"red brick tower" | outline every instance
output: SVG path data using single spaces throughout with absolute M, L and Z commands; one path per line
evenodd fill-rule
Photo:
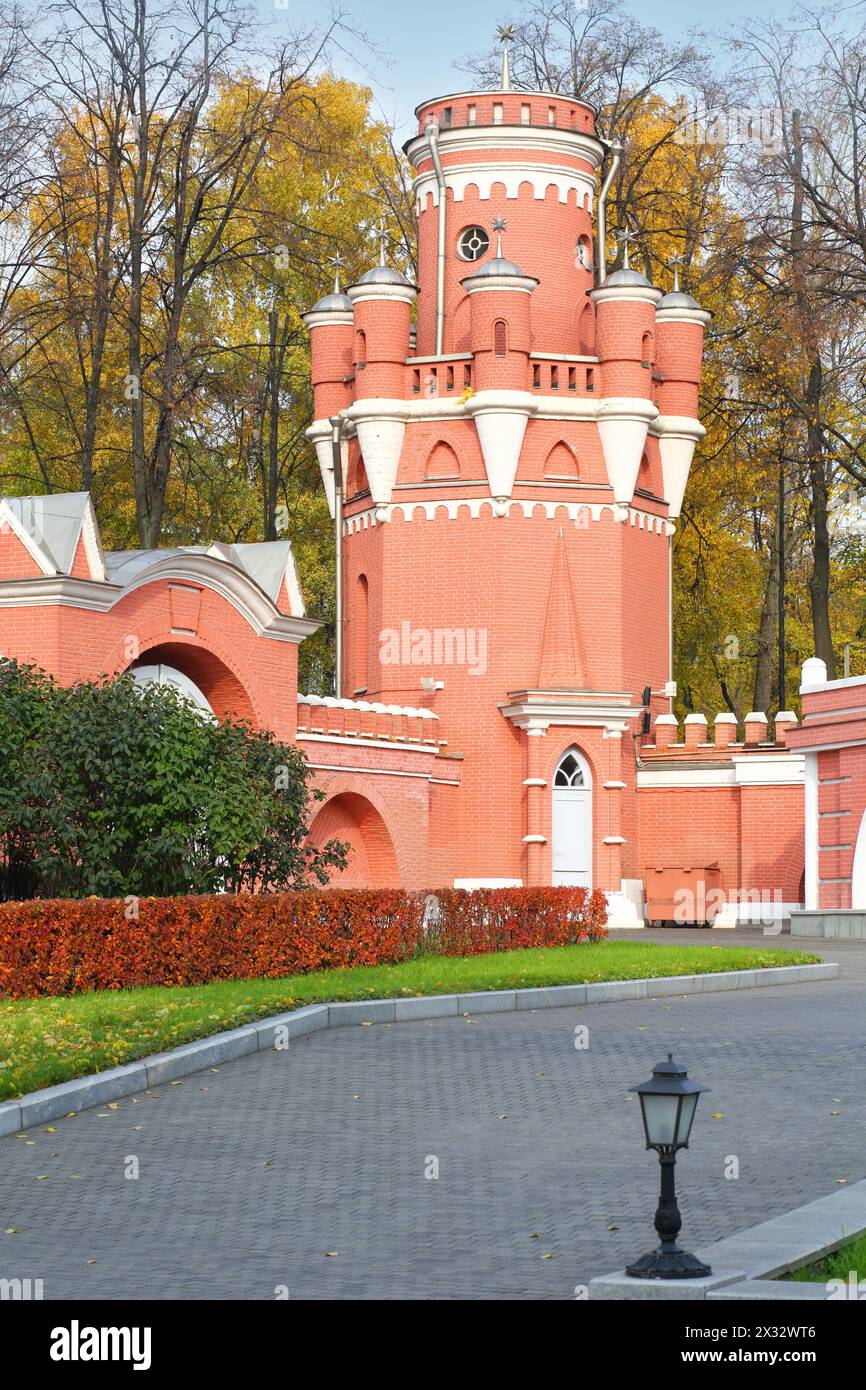
M 640 273 L 627 267 L 606 278 L 593 253 L 593 203 L 604 152 L 590 105 L 570 97 L 510 89 L 505 66 L 501 91 L 456 94 L 421 104 L 418 133 L 405 147 L 415 170 L 419 223 L 416 349 L 410 351 L 410 311 L 417 290 L 384 259 L 334 303 L 329 295 L 306 317 L 312 334 L 317 418 L 312 427 L 327 487 L 332 476 L 329 415 L 342 414 L 345 467 L 342 583 L 345 609 L 343 697 L 403 706 L 423 703 L 436 711 L 449 752 L 461 760 L 461 785 L 431 786 L 428 884 L 586 883 L 610 893 L 614 921 L 630 922 L 639 892 L 634 749 L 648 686 L 656 711 L 670 707 L 670 541 L 700 426 L 695 415 L 705 314 L 679 291 L 663 298 Z

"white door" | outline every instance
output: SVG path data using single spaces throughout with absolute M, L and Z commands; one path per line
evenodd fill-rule
M 554 778 L 552 814 L 552 853 L 553 885 L 561 885 L 591 887 L 592 861 L 592 793 L 588 768 L 583 759 L 571 749 L 560 761 Z

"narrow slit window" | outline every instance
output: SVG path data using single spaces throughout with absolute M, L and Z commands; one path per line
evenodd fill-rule
M 507 354 L 507 327 L 505 321 L 501 320 L 497 320 L 494 326 L 494 352 L 497 357 L 505 357 Z

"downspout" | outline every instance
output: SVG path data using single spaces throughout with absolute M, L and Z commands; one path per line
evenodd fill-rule
M 435 355 L 442 356 L 444 349 L 444 343 L 446 236 L 446 225 L 447 207 L 445 178 L 438 147 L 439 125 L 435 121 L 428 123 L 425 129 L 439 191 L 437 241 L 436 322 Z
M 599 192 L 597 226 L 596 281 L 598 286 L 602 286 L 606 278 L 607 196 L 620 165 L 623 148 L 621 144 L 602 140 L 610 157 L 610 162 Z
M 341 455 L 341 437 L 345 422 L 344 417 L 338 415 L 330 418 L 332 451 L 335 490 L 335 694 L 338 699 L 342 698 L 343 670 L 343 592 L 342 567 L 343 496 L 342 460 Z

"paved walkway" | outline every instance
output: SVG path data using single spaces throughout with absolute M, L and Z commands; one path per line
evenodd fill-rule
M 820 942 L 815 951 L 844 965 L 839 981 L 759 990 L 336 1030 L 297 1041 L 287 1053 L 259 1053 L 148 1093 L 30 1131 L 31 1146 L 16 1137 L 0 1138 L 0 1277 L 43 1278 L 45 1298 L 272 1299 L 282 1286 L 294 1298 L 568 1299 L 593 1275 L 614 1269 L 651 1246 L 658 1163 L 642 1147 L 639 1109 L 626 1087 L 646 1078 L 668 1048 L 714 1091 L 700 1102 L 691 1147 L 677 1167 L 688 1244 L 701 1245 L 866 1176 L 866 945 Z M 646 939 L 713 940 L 708 933 L 652 932 Z M 575 1025 L 589 1026 L 589 1049 L 574 1049 Z M 739 1180 L 725 1179 L 731 1155 L 739 1161 Z M 139 1160 L 139 1179 L 124 1176 L 131 1156 Z M 763 941 L 757 933 L 737 932 L 737 944 Z M 438 1179 L 424 1177 L 436 1158 Z M 769 945 L 802 945 L 777 937 Z

